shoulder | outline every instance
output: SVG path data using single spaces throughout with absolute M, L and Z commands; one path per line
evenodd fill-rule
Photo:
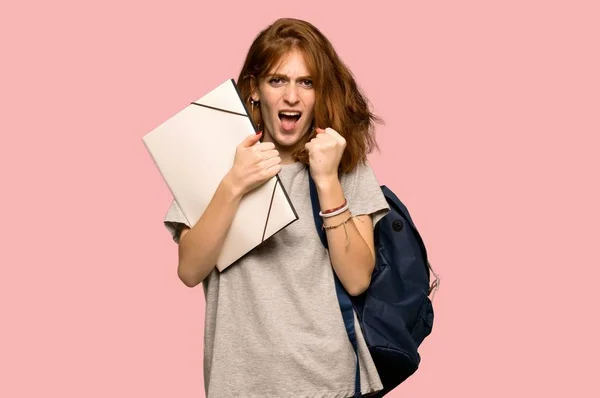
M 340 175 L 340 181 L 345 188 L 354 189 L 357 187 L 365 187 L 378 190 L 380 189 L 380 185 L 373 169 L 368 161 L 360 162 L 350 171 Z
M 375 224 L 385 215 L 389 212 L 389 206 L 381 188 L 381 184 L 376 176 L 375 172 L 367 160 L 365 162 L 357 164 L 357 166 L 349 172 L 343 174 L 340 178 L 341 183 L 352 214 L 357 215 L 363 215 L 370 214 Z

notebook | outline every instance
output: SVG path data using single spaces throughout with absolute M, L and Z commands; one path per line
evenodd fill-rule
M 233 79 L 229 79 L 187 106 L 141 138 L 168 188 L 190 225 L 195 225 L 210 202 L 220 182 L 233 165 L 236 147 L 250 134 L 256 133 L 256 129 L 240 96 L 238 88 Z M 298 215 L 279 178 L 275 176 L 243 197 L 225 239 L 216 266 L 219 271 L 223 271 L 263 242 L 298 219 Z

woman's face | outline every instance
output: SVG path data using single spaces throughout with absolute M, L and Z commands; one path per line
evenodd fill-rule
M 315 99 L 315 91 L 307 68 L 302 53 L 297 50 L 292 50 L 282 61 L 275 70 L 271 71 L 259 81 L 258 90 L 253 94 L 253 99 L 260 101 L 260 108 L 262 113 L 264 141 L 273 142 L 280 153 L 283 163 L 290 163 L 292 160 L 290 155 L 295 146 L 306 133 L 312 128 L 313 114 Z

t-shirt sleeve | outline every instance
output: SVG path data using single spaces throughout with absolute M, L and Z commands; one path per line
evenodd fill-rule
M 344 176 L 342 182 L 349 206 L 349 209 L 353 216 L 364 215 L 371 215 L 374 227 L 390 210 L 389 206 L 383 194 L 379 183 L 373 171 L 368 162 L 364 163 L 359 163 L 355 169 Z
M 174 199 L 168 209 L 163 221 L 166 228 L 171 235 L 172 239 L 178 244 L 181 230 L 184 226 L 191 227 L 183 213 L 175 200 Z

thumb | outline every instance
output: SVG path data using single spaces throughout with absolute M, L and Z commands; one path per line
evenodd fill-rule
M 257 143 L 260 139 L 262 136 L 262 131 L 251 135 L 247 136 L 242 143 L 242 147 L 250 147 Z

